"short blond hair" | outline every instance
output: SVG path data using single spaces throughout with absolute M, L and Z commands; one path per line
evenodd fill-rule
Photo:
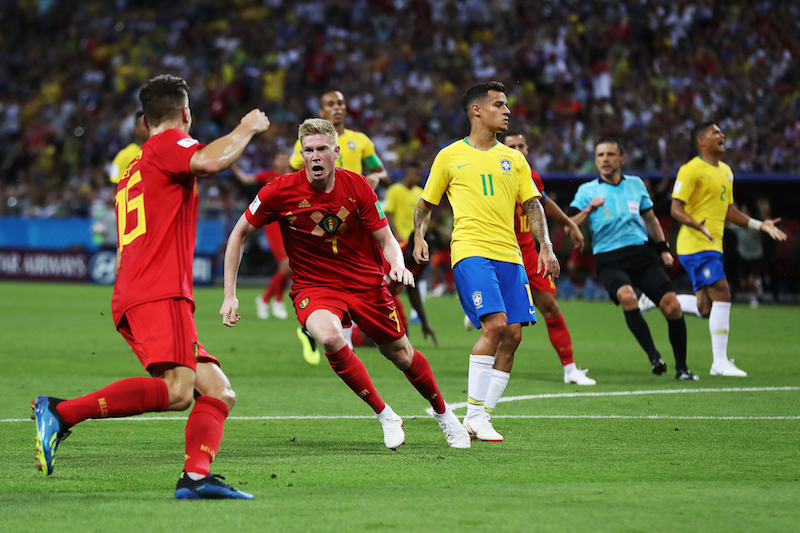
M 298 127 L 298 137 L 302 146 L 303 139 L 308 136 L 318 134 L 326 135 L 335 147 L 338 143 L 338 135 L 335 129 L 333 122 L 329 120 L 320 118 L 308 118 Z

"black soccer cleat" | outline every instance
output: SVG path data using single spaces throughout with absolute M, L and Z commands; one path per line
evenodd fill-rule
M 667 371 L 667 366 L 663 360 L 659 356 L 658 359 L 651 361 L 652 368 L 652 372 L 657 375 L 661 375 Z
M 676 379 L 678 380 L 695 381 L 699 381 L 700 378 L 696 375 L 689 369 L 685 369 L 677 371 L 676 375 Z
M 180 478 L 177 483 L 175 494 L 175 499 L 237 499 L 250 500 L 254 499 L 254 495 L 235 489 L 223 481 L 225 478 L 219 475 L 211 474 L 195 482 L 183 471 Z

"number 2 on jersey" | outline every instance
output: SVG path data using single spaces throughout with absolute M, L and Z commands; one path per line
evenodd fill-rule
M 141 181 L 142 177 L 140 172 L 136 171 L 129 179 L 124 189 L 118 191 L 115 198 L 118 206 L 118 227 L 119 243 L 120 249 L 134 241 L 138 237 L 146 233 L 146 222 L 144 204 L 144 194 L 143 192 L 131 200 L 129 196 L 130 189 Z M 136 218 L 137 222 L 135 228 L 127 233 L 127 215 L 136 212 Z

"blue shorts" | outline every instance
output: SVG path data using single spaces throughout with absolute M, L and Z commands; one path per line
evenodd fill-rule
M 481 327 L 480 318 L 488 314 L 500 312 L 505 313 L 509 324 L 518 323 L 525 325 L 536 322 L 535 310 L 525 270 L 523 265 L 487 259 L 482 257 L 468 257 L 458 262 L 453 269 L 456 287 L 463 310 L 477 329 Z
M 724 259 L 722 253 L 715 251 L 705 251 L 692 254 L 679 255 L 680 262 L 692 279 L 693 289 L 696 292 L 705 287 L 709 286 L 718 281 L 726 278 L 724 267 Z

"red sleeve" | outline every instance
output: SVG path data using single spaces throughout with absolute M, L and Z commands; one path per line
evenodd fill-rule
M 246 219 L 255 227 L 259 228 L 280 218 L 281 214 L 277 208 L 280 191 L 275 180 L 263 186 L 245 212 Z
M 533 181 L 540 193 L 544 193 L 544 187 L 542 179 L 538 172 L 532 170 L 531 173 Z
M 189 169 L 189 162 L 196 151 L 206 146 L 179 129 L 170 129 L 159 135 L 158 142 L 154 147 L 155 160 L 159 162 L 165 174 L 177 181 L 189 179 L 193 176 Z
M 258 183 L 267 184 L 271 182 L 280 175 L 275 170 L 271 169 L 267 169 L 261 171 L 254 176 L 254 178 Z

